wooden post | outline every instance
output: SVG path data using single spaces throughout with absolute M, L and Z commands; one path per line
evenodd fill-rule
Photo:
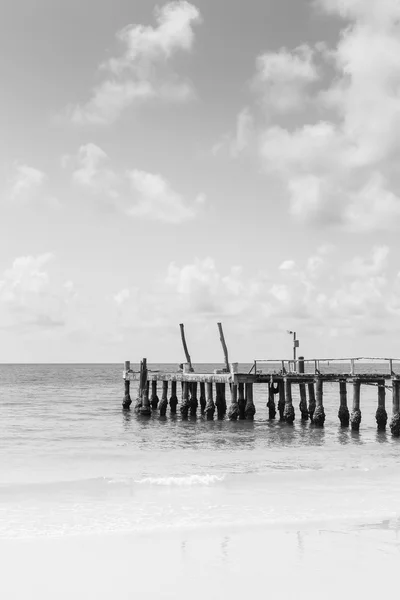
M 231 404 L 229 409 L 228 416 L 229 420 L 235 421 L 238 419 L 239 415 L 239 407 L 237 399 L 238 395 L 238 388 L 237 384 L 232 383 L 230 387 L 231 393 Z
M 217 410 L 218 415 L 218 419 L 223 419 L 227 411 L 225 392 L 225 383 L 216 383 L 216 399 L 215 403 Z
M 245 417 L 245 413 L 246 401 L 244 395 L 244 383 L 239 383 L 238 386 L 238 396 L 239 416 L 239 420 L 243 420 L 247 417 Z
M 182 342 L 186 360 L 189 366 L 189 371 L 192 372 L 194 371 L 192 365 L 191 360 L 186 342 L 184 328 L 184 324 L 180 324 L 180 329 Z
M 225 369 L 228 373 L 230 371 L 228 355 L 228 352 L 221 323 L 217 323 L 218 327 L 220 336 L 220 339 L 223 351 L 225 363 Z
M 122 405 L 125 410 L 129 409 L 132 402 L 130 395 L 130 381 L 129 377 L 130 365 L 130 361 L 125 361 L 124 366 L 124 396 Z
M 166 414 L 168 403 L 168 381 L 163 381 L 162 384 L 162 395 L 161 400 L 159 405 L 160 415 L 161 416 L 165 416 Z
M 386 428 L 388 417 L 385 406 L 385 399 L 386 393 L 385 384 L 385 380 L 383 380 L 378 382 L 378 407 L 376 413 L 376 419 L 378 431 L 384 431 Z
M 147 359 L 144 358 L 142 361 L 141 385 L 140 387 L 142 395 L 142 404 L 140 408 L 140 415 L 147 416 L 151 415 L 151 408 L 149 398 L 149 383 L 147 378 L 148 374 L 147 365 Z
M 204 414 L 206 406 L 206 401 L 205 384 L 204 382 L 200 382 L 200 396 L 199 401 L 201 410 L 201 414 Z
M 140 363 L 140 368 L 138 384 L 137 389 L 137 398 L 135 404 L 134 409 L 136 412 L 140 412 L 140 409 L 142 405 L 142 397 L 143 369 L 143 359 Z
M 171 414 L 176 414 L 177 404 L 178 406 L 177 389 L 177 382 L 172 380 L 171 385 L 171 397 L 169 402 L 171 411 Z
M 213 420 L 215 411 L 215 405 L 213 399 L 213 383 L 211 382 L 207 382 L 206 384 L 206 388 L 207 398 L 205 410 L 207 420 Z
M 253 400 L 253 384 L 251 383 L 246 383 L 245 386 L 246 397 L 245 416 L 247 420 L 253 420 L 256 411 L 255 406 Z
M 285 385 L 285 400 L 284 419 L 287 423 L 292 424 L 295 419 L 295 413 L 294 408 L 292 402 L 292 387 L 291 389 L 292 381 L 286 377 L 284 381 Z
M 359 430 L 362 417 L 360 409 L 360 398 L 361 384 L 361 380 L 356 377 L 353 381 L 353 404 L 351 416 L 351 429 L 355 431 Z
M 188 412 L 190 407 L 189 396 L 189 383 L 186 381 L 183 382 L 182 395 L 182 403 L 180 409 L 180 411 L 182 415 L 182 419 L 187 419 L 188 417 Z
M 279 389 L 279 383 L 275 388 L 272 378 L 268 385 L 268 399 L 267 406 L 269 413 L 269 420 L 274 420 L 276 416 L 275 394 L 278 393 Z
M 152 390 L 151 394 L 150 403 L 152 410 L 157 410 L 159 401 L 159 399 L 157 395 L 157 380 L 152 380 L 151 385 Z
M 340 421 L 342 427 L 348 427 L 350 420 L 350 416 L 347 403 L 347 384 L 346 379 L 340 379 L 339 382 L 340 406 L 339 405 L 338 417 Z
M 197 393 L 197 382 L 192 382 L 190 385 L 190 414 L 192 417 L 196 417 L 197 413 L 198 406 Z
M 392 435 L 399 438 L 400 432 L 400 381 L 396 376 L 392 380 L 392 418 L 390 423 L 390 427 Z
M 313 420 L 313 416 L 316 409 L 316 401 L 314 383 L 310 382 L 309 384 L 308 382 L 308 391 L 309 399 L 308 410 L 311 422 Z
M 284 381 L 282 378 L 278 383 L 279 389 L 279 393 L 278 410 L 280 417 L 280 421 L 284 421 L 285 401 L 285 388 Z
M 304 383 L 299 383 L 299 392 L 300 398 L 299 409 L 301 413 L 301 419 L 304 421 L 308 420 L 309 416 L 307 404 L 306 391 L 306 387 Z M 304 357 L 300 356 L 298 359 L 298 370 L 299 374 L 304 374 L 305 370 L 305 364 Z
M 314 425 L 322 427 L 325 421 L 325 413 L 323 405 L 323 381 L 322 377 L 317 377 L 315 381 L 316 385 L 316 406 L 312 422 Z

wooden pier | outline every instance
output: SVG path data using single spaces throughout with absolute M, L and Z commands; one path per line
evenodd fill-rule
M 300 357 L 296 360 L 254 360 L 250 372 L 239 372 L 238 363 L 230 363 L 221 324 L 218 324 L 225 361 L 225 367 L 212 373 L 194 372 L 187 346 L 182 324 L 181 333 L 186 360 L 176 372 L 150 371 L 146 359 L 141 360 L 139 372 L 132 371 L 129 360 L 125 362 L 123 374 L 125 389 L 123 408 L 127 411 L 131 406 L 131 383 L 136 382 L 137 394 L 134 410 L 145 418 L 157 411 L 164 418 L 169 408 L 171 414 L 176 414 L 178 406 L 182 419 L 194 418 L 199 415 L 208 420 L 217 419 L 242 420 L 253 420 L 256 410 L 253 398 L 254 386 L 263 384 L 268 386 L 267 417 L 271 421 L 278 415 L 281 422 L 291 425 L 297 417 L 292 398 L 293 387 L 298 386 L 300 399 L 299 410 L 302 421 L 309 420 L 314 427 L 323 427 L 325 420 L 324 397 L 324 383 L 338 383 L 338 418 L 342 427 L 350 427 L 354 431 L 359 431 L 362 422 L 361 401 L 361 386 L 375 386 L 377 390 L 376 424 L 379 431 L 385 431 L 388 419 L 386 408 L 386 391 L 390 390 L 392 398 L 390 429 L 394 436 L 400 436 L 400 359 L 386 358 L 306 359 Z M 352 404 L 348 406 L 348 388 L 352 389 Z M 229 393 L 228 405 L 226 397 L 227 389 Z M 180 392 L 180 402 L 177 395 L 178 388 Z M 161 401 L 157 394 L 161 391 Z M 393 369 L 396 365 L 398 372 Z

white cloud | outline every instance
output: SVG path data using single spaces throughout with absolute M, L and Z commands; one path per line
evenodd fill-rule
M 113 298 L 115 302 L 118 306 L 121 306 L 130 299 L 131 294 L 129 290 L 129 289 L 124 288 L 116 294 L 115 294 Z
M 254 89 L 265 111 L 261 119 L 253 122 L 254 132 L 258 132 L 258 148 L 264 167 L 268 174 L 281 182 L 282 188 L 289 201 L 289 211 L 297 219 L 339 226 L 351 231 L 366 232 L 379 229 L 392 229 L 400 225 L 400 177 L 397 166 L 400 158 L 400 98 L 398 91 L 400 84 L 400 10 L 398 0 L 316 0 L 315 4 L 325 12 L 338 15 L 348 20 L 342 30 L 336 46 L 328 49 L 324 44 L 316 44 L 314 48 L 302 46 L 291 51 L 284 48 L 277 52 L 265 53 L 257 59 Z M 293 113 L 306 107 L 307 111 L 290 119 L 291 126 L 282 125 L 281 113 Z
M 20 327 L 27 328 L 37 327 L 45 329 L 50 329 L 65 325 L 67 304 L 76 297 L 72 281 L 61 282 L 52 279 L 48 270 L 55 257 L 50 253 L 35 256 L 28 255 L 16 258 L 11 267 L 4 272 L 0 280 L 0 326 L 16 328 Z
M 160 175 L 138 170 L 128 172 L 132 193 L 132 202 L 127 205 L 126 210 L 128 215 L 134 217 L 141 217 L 154 220 L 159 220 L 174 224 L 178 224 L 194 218 L 198 211 L 198 206 L 204 202 L 204 196 L 200 195 L 197 202 L 189 205 L 181 195 L 173 190 L 169 183 Z
M 314 60 L 314 50 L 305 44 L 292 51 L 283 48 L 279 51 L 266 53 L 257 58 L 256 67 L 256 74 L 254 78 L 253 85 L 260 95 L 265 109 L 268 113 L 272 112 L 283 113 L 302 110 L 309 99 L 307 87 L 320 78 Z
M 130 25 L 118 32 L 117 37 L 123 48 L 121 54 L 112 58 L 101 65 L 101 70 L 107 72 L 107 78 L 94 89 L 91 98 L 86 104 L 70 107 L 67 112 L 70 119 L 76 123 L 109 124 L 116 120 L 124 109 L 137 102 L 156 98 L 169 101 L 178 102 L 187 100 L 192 94 L 191 84 L 174 73 L 169 65 L 174 54 L 181 51 L 190 52 L 194 39 L 193 25 L 201 22 L 200 11 L 186 0 L 175 0 L 155 9 L 156 26 Z
M 280 270 L 286 271 L 294 269 L 295 265 L 295 262 L 292 260 L 285 260 L 279 267 Z
M 30 195 L 35 193 L 37 190 L 43 183 L 45 179 L 45 174 L 41 171 L 27 165 L 17 165 L 14 170 L 9 196 L 11 200 L 24 199 L 29 199 Z
M 72 174 L 74 182 L 96 192 L 103 192 L 113 197 L 118 196 L 115 188 L 118 184 L 118 177 L 111 169 L 107 167 L 108 157 L 106 153 L 98 146 L 92 143 L 89 143 L 80 147 L 76 159 L 78 167 Z

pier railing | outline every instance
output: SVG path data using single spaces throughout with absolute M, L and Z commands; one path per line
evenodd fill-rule
M 317 375 L 322 373 L 331 374 L 335 373 L 339 374 L 348 375 L 367 374 L 371 373 L 392 375 L 400 373 L 400 358 L 374 357 L 320 358 L 316 358 L 306 359 L 300 356 L 297 360 L 267 359 L 255 359 L 250 373 L 257 375 L 273 373 L 294 373 L 299 374 L 304 373 Z

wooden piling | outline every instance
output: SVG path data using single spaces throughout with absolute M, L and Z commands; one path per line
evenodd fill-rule
M 268 385 L 268 397 L 267 406 L 269 414 L 269 420 L 274 420 L 276 416 L 275 394 L 279 392 L 279 386 L 274 387 L 274 382 L 270 381 Z
M 245 383 L 246 402 L 245 411 L 245 418 L 248 420 L 253 420 L 255 415 L 256 411 L 253 399 L 253 384 L 251 383 Z
M 213 420 L 215 411 L 215 404 L 213 400 L 213 386 L 212 382 L 207 382 L 206 385 L 206 404 L 205 411 L 207 420 Z
M 351 417 L 351 429 L 354 431 L 358 431 L 360 427 L 362 416 L 360 408 L 360 398 L 361 384 L 361 380 L 356 377 L 353 381 L 353 403 Z
M 160 416 L 165 416 L 166 414 L 167 409 L 168 405 L 168 381 L 163 381 L 162 384 L 162 394 L 159 406 Z
M 189 365 L 189 369 L 191 373 L 192 372 L 194 371 L 192 366 L 191 359 L 190 355 L 189 354 L 187 345 L 185 337 L 184 326 L 184 324 L 180 324 L 180 326 L 181 338 L 185 355 L 187 364 Z
M 125 361 L 124 366 L 124 393 L 123 404 L 122 402 L 123 409 L 127 410 L 131 407 L 132 401 L 130 395 L 130 381 L 128 373 L 130 370 L 130 361 Z
M 284 421 L 285 401 L 285 389 L 284 380 L 280 380 L 278 383 L 278 391 L 279 395 L 278 406 L 278 410 L 280 417 L 280 421 Z
M 309 398 L 308 407 L 308 411 L 311 422 L 313 421 L 314 411 L 315 413 L 316 407 L 316 400 L 314 383 L 310 382 L 309 384 L 308 382 L 308 394 Z
M 187 419 L 190 406 L 189 397 L 189 383 L 186 381 L 183 382 L 182 393 L 182 403 L 180 408 L 181 416 L 182 414 L 182 419 Z
M 151 388 L 152 390 L 150 399 L 150 403 L 152 410 L 156 411 L 158 407 L 159 401 L 159 399 L 157 395 L 157 382 L 158 381 L 154 380 L 151 383 Z
M 148 374 L 147 365 L 147 359 L 143 358 L 142 363 L 141 382 L 140 386 L 142 397 L 142 403 L 140 409 L 140 415 L 147 416 L 151 415 L 151 408 L 149 398 L 149 382 L 147 378 Z
M 171 411 L 171 414 L 176 414 L 177 404 L 178 406 L 177 389 L 177 382 L 172 380 L 171 385 L 171 396 L 169 402 L 170 407 Z
M 289 378 L 285 378 L 284 382 L 285 388 L 285 400 L 284 419 L 287 423 L 292 424 L 295 419 L 295 413 L 292 401 L 292 383 Z
M 392 380 L 392 418 L 390 423 L 390 427 L 392 435 L 399 438 L 400 432 L 400 380 L 395 376 Z
M 197 413 L 198 406 L 197 393 L 197 382 L 192 382 L 190 385 L 190 414 L 192 417 L 196 417 Z
M 246 402 L 244 394 L 244 383 L 239 383 L 238 386 L 238 396 L 239 416 L 239 420 L 245 420 L 245 414 Z
M 220 339 L 223 351 L 225 363 L 225 369 L 228 373 L 230 371 L 228 353 L 227 345 L 226 344 L 222 327 L 222 323 L 217 324 L 220 336 Z
M 223 419 L 227 411 L 225 392 L 225 383 L 216 383 L 216 396 L 215 405 L 217 409 L 218 419 Z
M 384 431 L 386 428 L 388 417 L 385 406 L 385 398 L 386 394 L 385 381 L 383 380 L 378 382 L 378 405 L 376 413 L 376 419 L 378 431 Z
M 205 386 L 205 382 L 200 382 L 200 392 L 199 405 L 200 403 L 201 414 L 204 414 L 206 406 L 206 399 Z
M 309 416 L 307 404 L 306 391 L 306 387 L 304 383 L 299 383 L 299 392 L 300 398 L 299 409 L 301 413 L 301 419 L 304 421 L 308 420 Z M 305 364 L 304 357 L 301 355 L 298 359 L 298 370 L 299 374 L 305 374 Z
M 338 417 L 340 421 L 342 427 L 348 427 L 350 422 L 350 415 L 347 403 L 347 384 L 345 379 L 339 380 L 339 384 L 340 404 L 338 412 Z
M 238 394 L 238 386 L 235 384 L 231 384 L 230 390 L 231 392 L 231 404 L 228 412 L 228 416 L 229 420 L 234 421 L 238 420 L 239 414 L 239 405 L 237 400 Z
M 323 405 L 323 381 L 322 377 L 317 377 L 315 381 L 316 397 L 316 406 L 315 411 L 313 415 L 312 423 L 317 426 L 322 427 L 325 421 L 325 413 Z

